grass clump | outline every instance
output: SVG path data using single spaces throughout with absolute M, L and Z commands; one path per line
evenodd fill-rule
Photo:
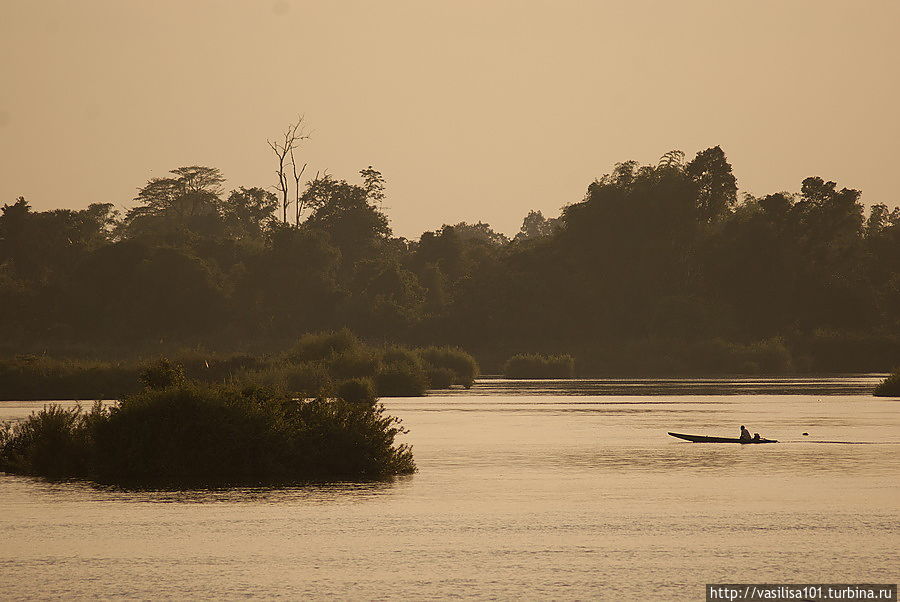
M 244 484 L 269 484 L 356 479 L 377 479 L 416 471 L 410 447 L 395 443 L 396 435 L 405 432 L 398 419 L 385 414 L 381 404 L 322 398 L 302 401 L 279 389 L 205 384 L 187 381 L 170 387 L 140 391 L 105 409 L 97 403 L 90 412 L 50 405 L 23 421 L 0 431 L 0 470 L 56 478 L 85 478 L 105 483 L 131 487 L 164 486 L 214 486 Z
M 573 378 L 575 374 L 575 365 L 574 358 L 570 355 L 517 354 L 508 359 L 505 363 L 503 369 L 504 375 L 508 378 L 518 379 L 531 378 Z
M 900 397 L 900 367 L 878 385 L 872 395 L 883 397 Z

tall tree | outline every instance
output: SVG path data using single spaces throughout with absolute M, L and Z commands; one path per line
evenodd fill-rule
M 296 122 L 289 125 L 285 130 L 280 139 L 266 140 L 275 155 L 277 160 L 276 174 L 278 181 L 276 185 L 281 194 L 282 213 L 283 221 L 288 223 L 288 209 L 291 202 L 289 198 L 289 183 L 287 173 L 287 157 L 290 156 L 293 170 L 297 185 L 303 170 L 297 175 L 293 152 L 300 144 L 304 140 L 309 138 L 309 134 L 303 130 L 304 118 L 300 115 Z M 296 217 L 299 219 L 299 212 Z
M 685 172 L 689 175 L 696 185 L 698 190 L 697 194 L 698 216 L 702 221 L 711 222 L 720 218 L 732 208 L 736 201 L 737 184 L 731 166 L 728 162 L 723 151 L 719 145 L 698 153 L 694 159 L 685 166 Z

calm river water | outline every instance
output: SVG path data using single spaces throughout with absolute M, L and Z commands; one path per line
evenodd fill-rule
M 480 381 L 473 389 L 419 398 L 386 400 L 385 405 L 409 427 L 419 473 L 392 482 L 297 488 L 141 493 L 104 490 L 78 483 L 54 484 L 0 473 L 0 599 L 114 597 L 191 599 L 256 597 L 370 599 L 509 598 L 702 600 L 707 582 L 897 582 L 900 541 L 900 400 L 869 397 L 874 376 L 822 379 L 726 380 Z M 782 442 L 770 445 L 694 444 L 668 437 L 666 431 L 736 436 L 740 425 Z M 0 402 L 0 419 L 21 418 L 43 403 Z

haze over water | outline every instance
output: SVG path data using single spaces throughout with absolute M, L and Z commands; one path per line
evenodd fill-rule
M 409 429 L 419 473 L 392 482 L 275 489 L 236 489 L 184 492 L 127 492 L 0 474 L 0 598 L 122 596 L 140 598 L 328 597 L 365 599 L 450 597 L 503 598 L 702 599 L 705 582 L 896 582 L 900 502 L 900 416 L 897 399 L 878 399 L 864 392 L 877 378 L 717 381 L 480 382 L 470 391 L 384 401 Z M 665 435 L 667 431 L 735 436 L 740 424 L 782 443 L 770 445 L 691 444 Z M 0 418 L 21 418 L 40 403 L 0 402 Z

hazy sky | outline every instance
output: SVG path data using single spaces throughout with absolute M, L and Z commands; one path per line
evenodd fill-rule
M 673 148 L 689 154 L 719 143 L 733 162 L 740 189 L 758 194 L 797 189 L 802 178 L 815 174 L 864 191 L 866 202 L 900 203 L 897 178 L 900 138 L 900 2 L 894 0 L 610 2 L 512 1 L 309 2 L 298 0 L 196 1 L 0 0 L 0 203 L 24 194 L 36 208 L 83 207 L 96 200 L 129 207 L 137 186 L 181 165 L 211 165 L 223 170 L 231 187 L 274 184 L 274 160 L 266 142 L 302 112 L 313 132 L 301 155 L 311 171 L 324 170 L 351 181 L 370 163 L 383 172 L 388 182 L 387 211 L 396 234 L 413 237 L 448 222 L 485 220 L 501 231 L 513 234 L 530 208 L 556 215 L 561 205 L 581 199 L 589 182 L 625 159 L 653 162 Z

